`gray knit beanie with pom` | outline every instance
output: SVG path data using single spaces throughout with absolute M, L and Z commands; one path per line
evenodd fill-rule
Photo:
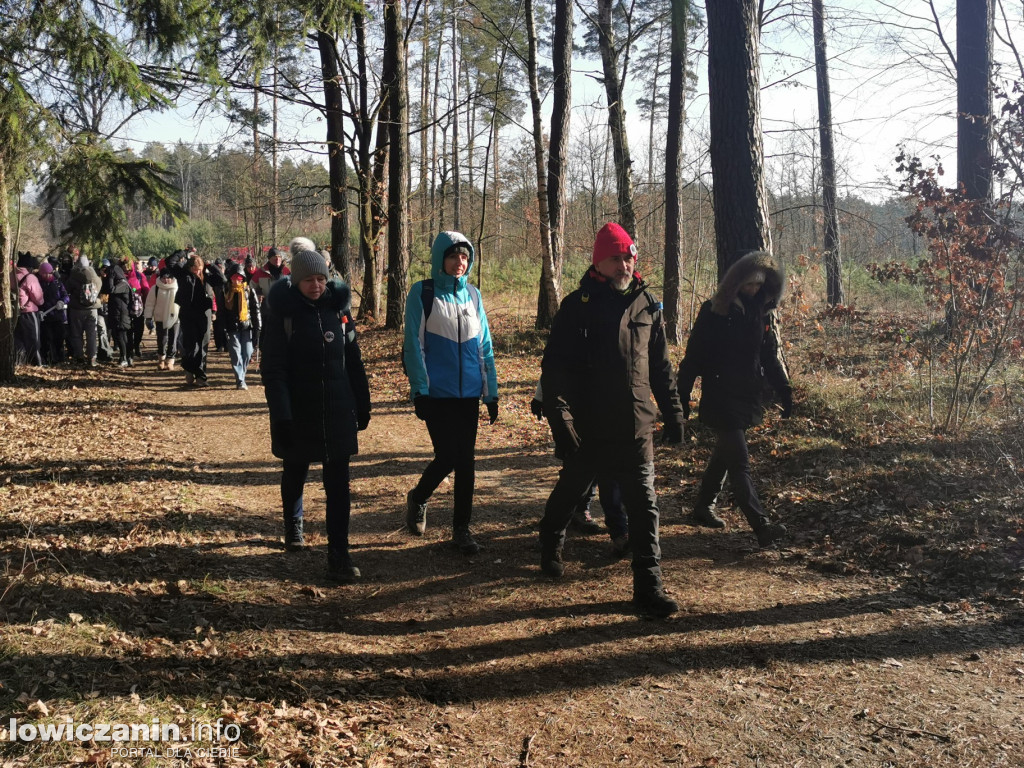
M 312 275 L 321 275 L 328 278 L 328 269 L 325 259 L 316 250 L 301 250 L 292 254 L 290 265 L 291 280 L 293 284 L 298 284 L 304 279 Z

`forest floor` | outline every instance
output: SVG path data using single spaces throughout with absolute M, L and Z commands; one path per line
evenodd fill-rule
M 768 510 L 792 532 L 781 550 L 760 552 L 738 511 L 723 503 L 728 530 L 715 533 L 681 524 L 710 445 L 700 429 L 684 447 L 657 447 L 664 581 L 682 610 L 667 620 L 640 618 L 632 611 L 629 563 L 611 558 L 608 537 L 569 534 L 566 578 L 554 582 L 540 575 L 536 525 L 557 472 L 546 426 L 530 418 L 529 404 L 539 370 L 539 337 L 494 313 L 502 418 L 480 428 L 474 532 L 486 549 L 469 559 L 450 546 L 451 486 L 446 482 L 431 501 L 425 537 L 404 532 L 404 498 L 431 455 L 426 430 L 411 413 L 395 333 L 372 328 L 361 336 L 373 395 L 373 419 L 353 460 L 352 554 L 364 577 L 352 586 L 331 586 L 324 578 L 323 494 L 315 471 L 307 488 L 308 552 L 283 551 L 277 462 L 271 455 L 265 400 L 255 373 L 246 392 L 234 390 L 226 354 L 211 353 L 211 388 L 186 389 L 181 372 L 160 372 L 150 357 L 131 369 L 19 368 L 18 380 L 0 394 L 0 765 L 537 766 L 1020 766 L 1024 757 L 1024 457 L 1019 426 L 941 442 L 893 420 L 863 428 L 844 422 L 796 349 L 797 414 L 785 423 L 772 416 L 750 435 L 755 476 Z M 178 724 L 183 741 L 107 742 L 97 736 L 43 743 L 25 725 L 153 724 Z

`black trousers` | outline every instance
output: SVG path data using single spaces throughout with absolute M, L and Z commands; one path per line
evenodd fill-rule
M 573 509 L 589 496 L 591 487 L 598 477 L 618 485 L 626 512 L 633 554 L 632 565 L 635 590 L 648 590 L 661 584 L 659 528 L 659 512 L 654 484 L 654 461 L 643 457 L 646 452 L 636 450 L 636 446 L 623 446 L 621 451 L 611 451 L 606 445 L 589 449 L 585 442 L 580 450 L 565 459 L 558 480 L 547 501 L 540 527 L 542 548 L 562 546 Z
M 38 310 L 31 312 L 23 312 L 19 315 L 14 334 L 14 342 L 17 362 L 32 365 L 42 365 L 41 346 L 41 323 Z
M 329 550 L 347 550 L 349 533 L 351 508 L 350 487 L 350 457 L 346 455 L 323 464 L 323 485 L 326 497 L 326 528 Z M 304 517 L 303 492 L 309 469 L 309 463 L 303 462 L 284 461 L 280 486 L 284 519 L 300 519 Z
M 475 486 L 475 451 L 479 414 L 479 400 L 475 398 L 430 398 L 430 412 L 426 421 L 434 452 L 434 458 L 426 468 L 412 492 L 412 500 L 419 504 L 425 503 L 448 474 L 454 471 L 454 505 L 453 528 L 468 527 L 471 519 Z
M 182 353 L 181 365 L 184 370 L 194 375 L 197 379 L 205 381 L 207 377 L 207 352 L 210 339 L 211 327 L 211 311 L 207 310 L 204 314 L 191 313 L 179 315 L 180 334 Z
M 710 508 L 714 503 L 723 486 L 726 477 L 728 477 L 735 502 L 746 518 L 748 522 L 755 530 L 763 526 L 767 521 L 767 517 L 757 495 L 751 475 L 749 456 L 744 430 L 740 429 L 716 429 L 717 440 L 701 481 L 696 508 Z

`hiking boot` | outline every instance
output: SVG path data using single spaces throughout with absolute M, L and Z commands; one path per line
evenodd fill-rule
M 544 574 L 553 578 L 559 578 L 563 576 L 565 568 L 564 562 L 562 560 L 562 548 L 560 545 L 550 546 L 542 544 L 541 563 L 541 569 Z
M 631 553 L 631 543 L 627 532 L 627 534 L 611 538 L 611 553 L 613 558 L 620 559 Z
M 328 562 L 326 576 L 329 581 L 340 584 L 350 584 L 361 578 L 361 572 L 353 563 L 348 551 L 337 549 L 328 549 Z
M 208 386 L 208 382 L 206 378 L 195 377 L 194 386 L 198 388 L 204 388 Z
M 778 542 L 786 536 L 787 530 L 784 525 L 777 523 L 771 523 L 766 521 L 755 529 L 759 547 L 762 549 L 773 549 L 777 547 Z
M 427 510 L 427 503 L 417 504 L 413 499 L 413 489 L 407 495 L 406 523 L 408 531 L 413 534 L 421 536 L 425 533 Z
M 452 542 L 464 555 L 471 556 L 477 554 L 483 547 L 476 542 L 473 538 L 468 527 L 454 528 Z
M 191 385 L 195 383 L 195 375 L 189 371 L 185 371 L 185 381 L 187 385 Z
M 699 506 L 692 511 L 692 513 L 685 518 L 685 522 L 689 525 L 714 529 L 726 529 L 726 523 L 722 518 L 718 516 L 712 507 L 708 506 Z
M 570 521 L 570 527 L 586 535 L 592 535 L 602 533 L 605 528 L 594 519 L 588 509 L 577 512 L 574 512 Z
M 289 516 L 285 518 L 285 539 L 284 544 L 286 551 L 300 551 L 304 549 L 305 545 L 303 529 L 303 518 L 295 518 Z
M 678 604 L 667 595 L 662 586 L 659 585 L 638 591 L 634 590 L 633 603 L 637 610 L 642 614 L 662 618 L 672 615 L 678 611 Z
M 124 368 L 128 367 L 131 363 L 130 362 L 127 358 L 121 359 L 120 366 L 120 367 Z

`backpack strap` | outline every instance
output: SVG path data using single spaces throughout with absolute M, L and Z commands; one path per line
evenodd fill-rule
M 431 313 L 434 301 L 435 289 L 433 278 L 428 278 L 422 281 L 421 298 L 424 316 L 424 322 L 428 319 Z

